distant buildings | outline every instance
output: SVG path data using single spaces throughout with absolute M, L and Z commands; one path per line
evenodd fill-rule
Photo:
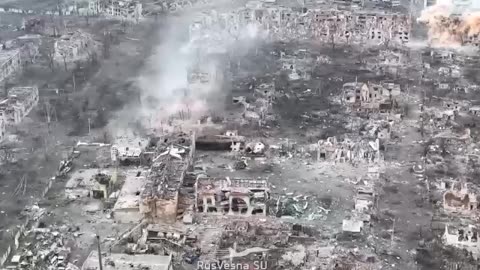
M 122 20 L 133 21 L 138 21 L 142 16 L 142 4 L 137 1 L 127 0 L 123 1 L 109 0 L 91 0 L 89 3 L 89 13 L 93 15 L 102 15 Z
M 230 35 L 234 38 L 242 35 L 246 29 L 255 29 L 256 34 L 265 33 L 271 38 L 279 40 L 311 39 L 330 44 L 367 44 L 377 45 L 381 44 L 398 45 L 408 43 L 410 35 L 411 19 L 406 15 L 392 13 L 345 11 L 322 9 L 294 9 L 279 7 L 249 7 L 226 13 L 218 13 L 206 14 L 191 25 L 190 31 L 191 35 L 201 36 L 208 33 L 212 35 Z

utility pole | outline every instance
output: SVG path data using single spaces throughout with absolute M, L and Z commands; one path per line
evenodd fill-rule
M 91 119 L 89 116 L 88 121 L 88 133 L 90 136 L 91 128 Z
M 101 249 L 100 241 L 100 237 L 97 233 L 96 237 L 97 239 L 98 257 L 99 265 L 99 270 L 103 270 L 102 258 Z

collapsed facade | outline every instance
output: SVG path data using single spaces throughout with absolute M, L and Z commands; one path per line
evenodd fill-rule
M 195 184 L 195 207 L 198 213 L 213 213 L 256 215 L 254 214 L 267 215 L 267 202 L 270 192 L 267 180 L 239 179 L 231 179 L 227 177 L 222 179 L 208 178 L 199 178 Z
M 269 7 L 260 6 L 256 7 L 248 7 L 227 13 L 215 13 L 207 14 L 192 25 L 190 31 L 192 35 L 204 33 L 209 33 L 215 36 L 239 36 L 243 30 L 249 27 L 257 27 L 261 33 L 265 33 L 272 39 L 288 40 L 301 39 L 312 39 L 327 43 L 356 43 L 389 44 L 403 44 L 409 41 L 411 24 L 410 19 L 407 15 L 366 12 L 317 9 L 296 9 L 281 7 Z

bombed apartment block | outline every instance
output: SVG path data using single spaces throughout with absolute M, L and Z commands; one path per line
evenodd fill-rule
M 138 1 L 126 0 L 91 0 L 89 3 L 89 11 L 91 15 L 100 15 L 121 20 L 133 21 L 138 22 L 138 20 L 142 18 L 142 14 L 143 10 L 142 7 L 142 3 Z
M 155 152 L 155 156 L 152 161 L 152 165 L 147 176 L 145 187 L 141 193 L 140 212 L 146 219 L 153 222 L 157 221 L 170 222 L 172 223 L 176 221 L 177 215 L 179 195 L 179 189 L 183 184 L 187 171 L 190 170 L 193 164 L 193 159 L 195 151 L 195 135 L 189 137 L 185 134 L 178 136 L 174 135 L 163 138 L 161 138 Z
M 467 214 L 472 214 L 476 213 L 478 206 L 478 202 L 477 195 L 467 188 L 466 182 L 465 184 L 460 182 L 453 185 L 450 190 L 446 191 L 443 196 L 443 207 L 445 211 Z
M 7 125 L 14 125 L 20 123 L 30 112 L 37 104 L 39 99 L 38 91 L 38 87 L 15 87 L 8 90 L 8 98 L 0 102 L 0 115 L 5 121 Z
M 228 178 L 199 178 L 195 185 L 195 191 L 196 197 L 195 204 L 196 210 L 200 213 L 234 214 L 253 215 L 267 215 L 267 201 L 270 196 L 270 190 L 267 180 L 241 179 L 232 179 Z

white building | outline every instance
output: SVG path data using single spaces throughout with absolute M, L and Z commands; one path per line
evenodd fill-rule
M 138 20 L 142 18 L 142 5 L 140 2 L 132 0 L 91 0 L 89 3 L 89 13 L 93 15 L 101 15 L 122 20 L 133 21 L 138 22 Z

